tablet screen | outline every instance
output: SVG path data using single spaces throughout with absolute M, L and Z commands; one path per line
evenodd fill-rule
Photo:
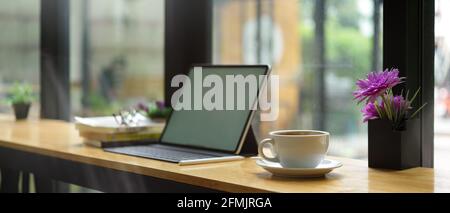
M 183 84 L 176 88 L 179 94 L 183 92 L 183 97 L 179 96 L 176 107 L 185 106 L 182 110 L 174 110 L 167 122 L 167 125 L 161 138 L 161 142 L 179 145 L 204 148 L 229 152 L 236 152 L 240 144 L 243 133 L 250 121 L 253 105 L 257 100 L 259 88 L 261 88 L 262 82 L 259 77 L 266 75 L 268 71 L 268 66 L 205 66 L 200 69 L 196 68 L 192 69 L 188 76 L 190 83 L 190 88 Z M 257 86 L 256 91 L 250 89 L 249 82 L 251 82 L 254 76 L 257 81 Z M 191 99 L 190 109 L 184 100 Z M 202 102 L 200 110 L 198 103 L 193 103 L 197 100 Z M 195 78 L 199 79 L 200 75 L 203 81 L 196 81 Z M 210 77 L 207 80 L 207 75 L 215 75 L 215 77 Z M 244 99 L 245 107 L 242 108 L 242 100 Z M 219 93 L 220 85 L 224 88 Z M 186 91 L 191 91 L 190 98 Z M 242 84 L 243 77 L 247 80 Z M 203 85 L 199 91 L 199 84 Z M 212 92 L 213 87 L 218 90 Z M 245 87 L 245 93 L 241 90 Z M 219 77 L 222 82 L 218 83 Z M 197 95 L 201 93 L 201 97 Z M 248 107 L 252 103 L 252 107 Z

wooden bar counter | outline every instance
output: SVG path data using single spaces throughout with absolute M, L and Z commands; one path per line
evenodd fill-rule
M 122 191 L 127 192 L 140 191 L 144 192 L 187 191 L 215 191 L 238 192 L 450 192 L 450 172 L 425 168 L 417 168 L 400 171 L 394 171 L 370 169 L 365 161 L 335 157 L 329 157 L 343 162 L 343 166 L 322 178 L 304 179 L 285 178 L 275 177 L 256 165 L 253 157 L 241 161 L 185 166 L 154 160 L 105 152 L 100 149 L 83 145 L 73 124 L 61 121 L 47 120 L 32 120 L 15 122 L 10 116 L 0 116 L 0 166 L 49 176 L 50 178 L 82 185 L 105 191 L 116 192 Z M 130 177 L 138 177 L 141 179 L 134 179 Z

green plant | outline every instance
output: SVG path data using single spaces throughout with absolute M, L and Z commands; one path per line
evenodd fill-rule
M 14 83 L 14 84 L 10 89 L 6 98 L 6 102 L 9 104 L 28 104 L 32 102 L 35 98 L 35 94 L 34 96 L 33 91 L 31 85 L 24 83 Z

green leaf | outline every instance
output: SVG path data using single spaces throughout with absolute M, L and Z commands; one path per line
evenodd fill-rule
M 421 89 L 420 87 L 419 87 L 413 96 L 410 102 L 411 103 L 413 103 L 418 94 Z
M 409 119 L 410 119 L 416 116 L 417 113 L 424 108 L 427 104 L 426 102 L 425 104 L 424 104 L 411 115 Z
M 388 117 L 388 119 L 392 121 L 393 120 L 392 117 L 391 109 L 390 105 L 390 101 L 387 101 L 385 96 L 383 95 L 382 94 L 383 103 L 387 117 Z
M 375 108 L 381 120 L 382 118 L 383 120 L 383 116 L 384 117 L 381 109 L 379 108 L 378 101 L 375 101 L 374 106 L 375 104 Z

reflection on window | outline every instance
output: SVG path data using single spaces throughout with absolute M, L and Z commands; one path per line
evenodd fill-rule
M 73 113 L 77 115 L 109 115 L 123 107 L 130 106 L 139 101 L 159 100 L 163 98 L 163 90 L 164 6 L 164 0 L 97 0 L 93 1 L 83 0 L 71 0 L 71 96 Z
M 450 19 L 450 1 L 446 0 L 436 0 L 435 3 L 436 12 L 435 17 L 435 75 L 435 148 L 435 168 L 448 168 L 447 164 L 450 160 L 450 101 L 450 29 L 448 26 Z
M 285 0 L 281 1 L 269 0 L 214 0 L 213 47 L 213 58 L 215 63 L 232 64 L 243 63 L 248 64 L 263 63 L 272 65 L 273 73 L 280 75 L 280 114 L 277 122 L 259 122 L 256 118 L 253 126 L 259 138 L 266 137 L 269 131 L 277 129 L 317 129 L 326 130 L 332 133 L 330 154 L 363 159 L 367 157 L 367 125 L 363 124 L 359 108 L 351 98 L 355 80 L 371 70 L 381 69 L 381 24 L 382 14 L 380 0 Z
M 0 96 L 0 100 L 4 100 L 11 85 L 16 82 L 27 83 L 31 84 L 36 94 L 39 90 L 39 72 L 40 68 L 39 59 L 39 21 L 40 1 L 32 0 L 17 0 L 13 1 L 2 1 L 0 8 Z M 30 112 L 29 117 L 38 117 L 39 113 L 39 103 L 33 103 Z M 11 107 L 0 103 L 0 113 L 13 113 Z

